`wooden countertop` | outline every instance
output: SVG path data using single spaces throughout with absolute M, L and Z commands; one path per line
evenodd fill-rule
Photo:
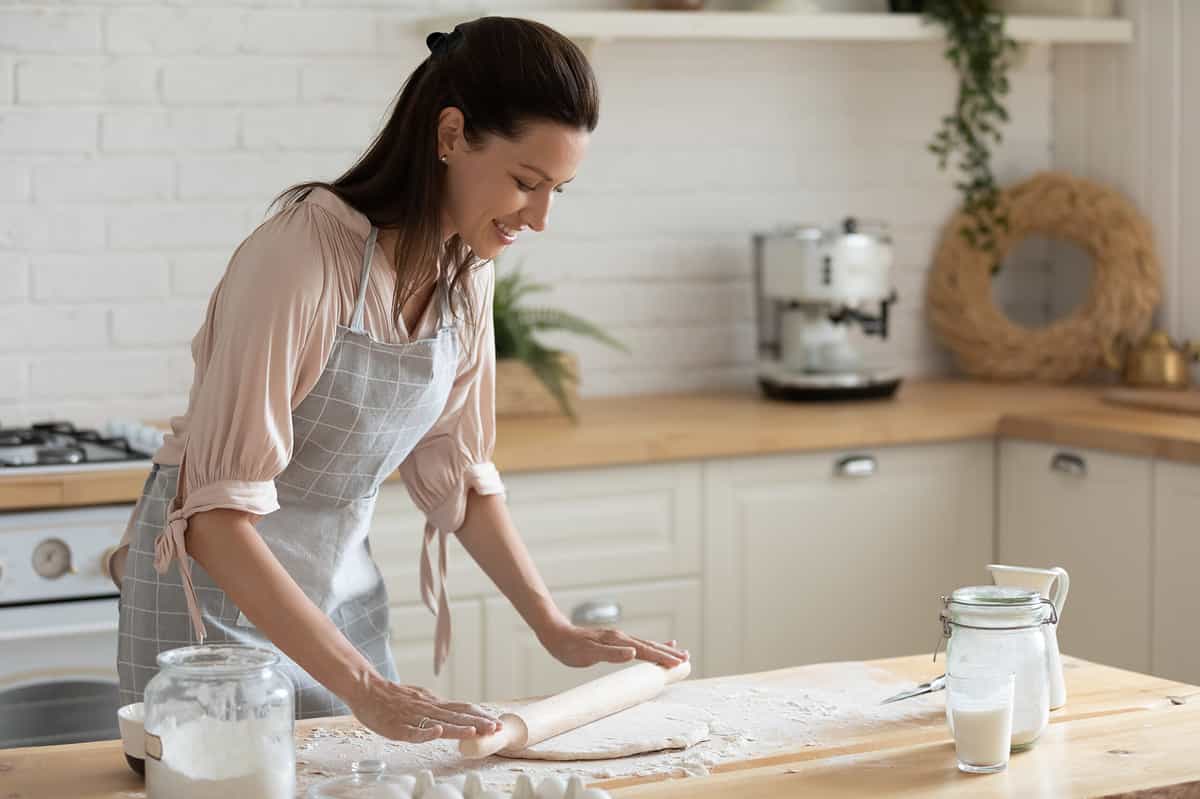
M 1200 796 L 1200 761 L 1195 756 L 1194 736 L 1200 731 L 1200 696 L 1197 688 L 1065 657 L 1064 662 L 1069 704 L 1051 715 L 1051 727 L 1029 752 L 1013 754 L 1007 771 L 994 775 L 965 775 L 956 769 L 953 740 L 946 726 L 942 701 L 928 714 L 885 732 L 851 737 L 835 746 L 805 747 L 759 759 L 717 766 L 709 778 L 612 783 L 614 799 L 783 799 L 787 797 L 899 797 L 929 799 L 936 797 L 1018 797 L 1025 799 L 1084 797 L 1115 799 L 1177 799 Z M 878 665 L 918 683 L 934 675 L 927 655 L 874 662 Z M 788 671 L 757 675 L 765 682 L 785 676 Z M 1168 696 L 1184 698 L 1184 705 L 1175 706 Z
M 951 381 L 912 382 L 906 383 L 892 400 L 819 404 L 769 402 L 756 393 L 693 394 L 585 399 L 580 403 L 581 424 L 575 425 L 560 417 L 506 417 L 499 419 L 495 460 L 502 473 L 880 446 L 931 443 L 1003 436 L 1200 463 L 1200 417 L 1107 405 L 1100 388 Z M 140 492 L 146 472 L 133 469 L 101 472 L 0 476 L 0 510 L 87 505 L 134 501 Z
M 958 772 L 940 700 L 927 701 L 922 711 L 891 725 L 886 731 L 852 730 L 835 745 L 809 746 L 752 760 L 720 765 L 710 777 L 665 780 L 661 777 L 636 777 L 599 783 L 619 799 L 781 799 L 794 796 L 1017 797 L 1121 796 L 1166 797 L 1168 793 L 1140 794 L 1134 791 L 1186 785 L 1200 788 L 1200 761 L 1195 756 L 1195 737 L 1200 734 L 1200 697 L 1177 707 L 1166 697 L 1192 695 L 1200 688 L 1065 658 L 1069 705 L 1052 715 L 1052 727 L 1031 751 L 1014 755 L 1007 772 L 990 776 L 967 776 Z M 6 799 L 133 799 L 144 796 L 142 782 L 125 766 L 119 741 L 0 751 L 0 794 Z M 923 655 L 871 663 L 912 682 L 928 679 L 941 669 Z M 773 681 L 792 681 L 817 671 L 817 667 L 799 667 L 747 677 L 767 688 Z M 313 726 L 352 723 L 344 719 L 297 723 L 297 738 L 303 738 Z

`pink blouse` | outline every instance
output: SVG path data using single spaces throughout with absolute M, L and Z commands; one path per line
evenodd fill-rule
M 273 479 L 289 464 L 293 443 L 292 413 L 318 381 L 332 349 L 337 325 L 350 325 L 370 222 L 330 191 L 317 188 L 297 204 L 272 216 L 239 245 L 208 304 L 205 320 L 191 344 L 195 368 L 187 412 L 171 420 L 171 432 L 153 459 L 158 464 L 178 466 L 187 454 L 180 492 L 184 520 L 202 511 L 226 507 L 264 516 L 279 508 Z M 435 529 L 451 532 L 462 526 L 469 489 L 482 494 L 503 493 L 503 486 L 491 460 L 495 441 L 494 392 L 495 357 L 492 319 L 493 265 L 477 267 L 465 284 L 472 295 L 473 324 L 466 329 L 457 375 L 442 415 L 398 469 L 413 500 Z M 390 344 L 435 335 L 440 307 L 435 294 L 411 335 L 393 320 L 391 306 L 395 280 L 389 254 L 375 247 L 365 304 L 363 325 L 373 338 Z

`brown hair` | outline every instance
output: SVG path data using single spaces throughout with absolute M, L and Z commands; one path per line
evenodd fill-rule
M 333 182 L 311 181 L 294 185 L 277 196 L 270 205 L 285 208 L 303 199 L 314 186 L 329 189 L 381 229 L 394 228 L 399 231 L 393 261 L 398 269 L 392 316 L 398 323 L 404 303 L 436 274 L 440 259 L 449 265 L 451 296 L 465 298 L 467 318 L 472 318 L 468 293 L 460 289 L 470 270 L 481 264 L 457 234 L 443 244 L 440 229 L 445 167 L 437 159 L 437 127 L 441 110 L 456 106 L 464 116 L 464 138 L 474 148 L 489 134 L 519 140 L 531 122 L 550 121 L 591 132 L 597 126 L 599 95 L 595 77 L 583 53 L 569 39 L 541 23 L 507 17 L 484 17 L 456 26 L 452 34 L 429 36 L 430 54 L 405 81 L 387 123 L 358 161 Z

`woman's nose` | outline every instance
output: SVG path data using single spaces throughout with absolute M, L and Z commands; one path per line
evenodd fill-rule
M 540 196 L 529 204 L 522 215 L 524 223 L 537 232 L 542 232 L 548 223 L 549 214 L 552 200 L 548 191 L 544 196 Z

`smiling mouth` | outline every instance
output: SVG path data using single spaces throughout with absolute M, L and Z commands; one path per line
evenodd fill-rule
M 501 237 L 504 240 L 508 243 L 514 242 L 517 238 L 520 232 L 520 229 L 514 229 L 504 225 L 493 219 L 493 224 Z

